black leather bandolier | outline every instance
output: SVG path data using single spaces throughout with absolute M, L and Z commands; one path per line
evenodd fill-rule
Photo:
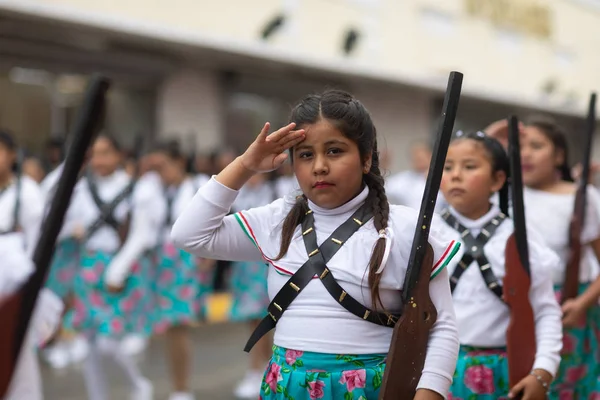
M 19 223 L 19 217 L 21 205 L 21 195 L 22 177 L 19 175 L 16 179 L 15 197 L 15 202 L 13 210 L 13 224 L 8 230 L 4 231 L 0 231 L 0 235 L 10 234 L 11 233 L 18 232 L 22 229 Z M 12 185 L 9 185 L 0 191 L 0 196 L 4 194 L 8 189 Z
M 91 195 L 94 202 L 100 211 L 100 215 L 88 229 L 85 236 L 85 241 L 92 237 L 97 230 L 104 225 L 107 225 L 114 229 L 117 234 L 121 235 L 120 229 L 121 225 L 117 220 L 114 213 L 119 204 L 132 194 L 136 181 L 132 180 L 111 202 L 107 203 L 103 202 L 98 193 L 98 189 L 92 176 L 88 175 L 88 179 L 87 179 Z
M 460 278 L 466 269 L 470 266 L 473 261 L 477 262 L 480 271 L 487 287 L 502 300 L 503 288 L 494 274 L 488 261 L 484 253 L 484 247 L 500 225 L 507 217 L 505 214 L 501 213 L 484 226 L 477 237 L 473 237 L 469 229 L 460 224 L 456 218 L 447 210 L 442 213 L 442 217 L 446 223 L 461 234 L 461 239 L 464 244 L 464 254 L 450 278 L 450 286 L 453 293 Z
M 292 302 L 311 281 L 317 275 L 331 296 L 345 309 L 356 316 L 365 320 L 382 326 L 393 327 L 400 316 L 370 310 L 353 298 L 339 285 L 326 265 L 348 239 L 363 225 L 372 218 L 372 210 L 363 205 L 345 222 L 336 229 L 319 247 L 317 243 L 317 238 L 314 226 L 314 214 L 309 210 L 302 224 L 302 235 L 309 259 L 289 278 L 268 306 L 268 314 L 260 323 L 253 333 L 245 346 L 244 351 L 249 352 L 256 343 L 267 333 L 275 327 L 277 322 Z

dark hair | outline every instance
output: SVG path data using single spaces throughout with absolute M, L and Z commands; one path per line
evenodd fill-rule
M 122 147 L 116 139 L 115 137 L 105 132 L 102 132 L 97 136 L 96 141 L 102 139 L 103 139 L 107 140 L 113 149 L 118 152 L 122 152 Z
M 165 155 L 170 159 L 174 161 L 178 161 L 185 162 L 186 158 L 182 152 L 178 140 L 170 140 L 168 141 L 160 142 L 153 148 L 155 153 L 161 153 Z
M 301 100 L 292 110 L 290 120 L 300 127 L 316 123 L 320 120 L 326 120 L 334 126 L 345 136 L 356 143 L 362 160 L 366 161 L 371 155 L 371 167 L 369 173 L 363 175 L 363 180 L 370 190 L 365 202 L 372 207 L 374 227 L 379 231 L 386 229 L 388 225 L 389 206 L 384 187 L 384 180 L 380 171 L 376 129 L 369 113 L 364 105 L 347 92 L 336 90 L 329 90 L 317 95 L 310 95 Z M 281 246 L 277 259 L 282 258 L 288 251 L 293 233 L 298 225 L 302 223 L 308 209 L 307 197 L 303 195 L 298 197 L 297 201 L 286 217 L 283 224 Z M 375 274 L 383 259 L 386 239 L 379 238 L 372 254 L 369 264 L 368 279 L 372 303 L 376 309 L 378 303 L 383 307 L 380 296 L 379 289 L 381 274 Z
M 17 149 L 17 145 L 12 134 L 5 130 L 0 130 L 0 145 L 2 145 L 6 147 L 9 151 L 16 151 Z
M 526 121 L 526 126 L 537 128 L 541 132 L 551 141 L 555 149 L 563 152 L 563 163 L 559 166 L 557 168 L 561 175 L 561 179 L 565 181 L 573 182 L 574 180 L 571 174 L 568 159 L 568 143 L 566 137 L 566 131 L 551 118 L 546 116 L 532 116 Z
M 499 205 L 502 212 L 508 215 L 509 201 L 509 184 L 510 166 L 508 154 L 500 142 L 496 139 L 491 137 L 480 131 L 467 133 L 466 134 L 461 131 L 458 131 L 453 139 L 453 142 L 465 140 L 472 140 L 481 144 L 489 157 L 492 168 L 492 173 L 495 174 L 499 171 L 503 171 L 505 173 L 506 177 L 505 183 L 499 191 Z

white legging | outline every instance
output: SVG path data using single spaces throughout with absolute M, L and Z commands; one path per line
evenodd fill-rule
M 146 380 L 142 375 L 137 365 L 131 356 L 120 350 L 120 343 L 117 339 L 102 337 L 97 337 L 90 342 L 90 351 L 84 365 L 84 376 L 89 400 L 108 400 L 106 377 L 102 366 L 103 358 L 112 359 L 115 363 L 121 367 L 134 390 L 139 388 L 144 384 Z

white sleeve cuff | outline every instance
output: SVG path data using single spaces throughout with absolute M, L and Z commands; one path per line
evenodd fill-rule
M 542 369 L 547 371 L 554 377 L 556 376 L 560 361 L 560 357 L 556 360 L 551 357 L 544 356 L 540 356 L 536 358 L 532 369 Z
M 428 371 L 422 373 L 421 377 L 418 384 L 417 389 L 427 389 L 435 392 L 441 395 L 446 399 L 449 392 L 452 381 L 447 377 L 443 375 Z

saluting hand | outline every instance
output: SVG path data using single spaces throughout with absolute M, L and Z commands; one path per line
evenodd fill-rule
M 241 163 L 247 169 L 256 173 L 263 173 L 272 171 L 280 167 L 288 157 L 287 150 L 304 140 L 304 129 L 294 130 L 296 123 L 291 123 L 270 134 L 269 133 L 270 123 L 267 122 L 255 140 L 241 157 Z
M 509 134 L 509 125 L 507 119 L 503 119 L 494 122 L 489 125 L 483 130 L 485 134 L 498 140 L 503 146 L 503 147 L 508 148 Z M 523 134 L 524 124 L 519 121 L 519 130 L 521 135 Z

